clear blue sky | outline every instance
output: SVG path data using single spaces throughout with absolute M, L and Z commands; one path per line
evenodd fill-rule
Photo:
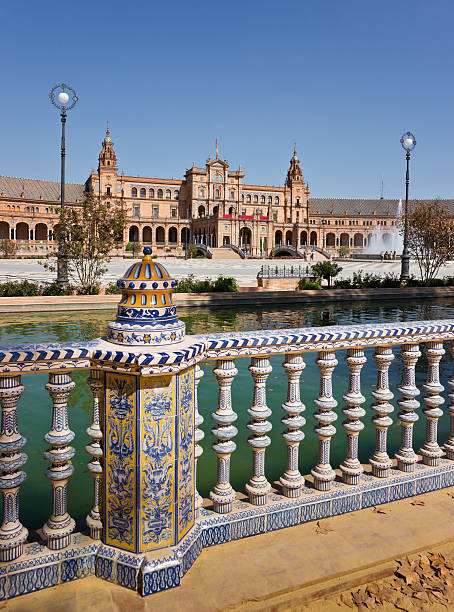
M 65 80 L 76 89 L 80 100 L 68 119 L 67 177 L 69 182 L 83 182 L 96 162 L 108 118 L 120 165 L 129 174 L 160 177 L 182 177 L 186 168 L 213 155 L 217 137 L 221 154 L 235 168 L 242 165 L 249 183 L 283 184 L 294 141 L 313 197 L 378 197 L 383 174 L 385 198 L 403 196 L 404 156 L 399 140 L 403 131 L 413 130 L 418 143 L 412 158 L 411 197 L 454 197 L 454 125 L 454 6 L 450 0 L 291 0 L 211 2 L 188 1 L 68 2 L 26 0 L 2 3 L 0 127 L 0 175 L 59 180 L 59 116 L 47 97 L 52 86 Z

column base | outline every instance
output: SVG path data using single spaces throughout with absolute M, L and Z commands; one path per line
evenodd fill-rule
M 295 477 L 288 477 L 284 474 L 279 480 L 282 487 L 282 492 L 285 497 L 294 499 L 300 497 L 302 493 L 302 489 L 305 483 L 303 476 L 299 475 Z
M 372 457 L 369 461 L 372 468 L 372 476 L 379 478 L 385 478 L 390 475 L 390 471 L 393 465 L 391 460 L 389 457 L 381 459 L 375 459 Z
M 335 479 L 336 475 L 334 471 L 331 467 L 327 470 L 322 472 L 318 472 L 316 467 L 312 471 L 311 469 L 311 474 L 314 478 L 314 489 L 321 491 L 329 491 L 331 488 L 331 484 Z
M 342 473 L 342 480 L 345 484 L 354 485 L 359 484 L 360 477 L 363 472 L 363 468 L 358 460 L 350 463 L 343 462 L 339 467 Z
M 245 488 L 248 495 L 248 499 L 250 504 L 257 506 L 265 506 L 268 502 L 268 496 L 271 490 L 271 485 L 267 481 L 266 484 L 262 487 L 256 485 L 246 484 Z
M 51 550 L 60 550 L 69 546 L 72 534 L 75 528 L 75 521 L 69 516 L 69 520 L 65 523 L 64 527 L 49 525 L 49 522 L 45 524 L 42 530 L 44 537 L 47 541 L 46 546 Z
M 236 499 L 236 492 L 232 489 L 228 490 L 224 492 L 217 492 L 215 488 L 214 490 L 209 492 L 209 497 L 213 502 L 213 509 L 216 513 L 221 514 L 226 514 L 232 511 L 233 503 Z
M 450 460 L 454 460 L 454 445 L 452 446 L 447 443 L 444 446 L 445 451 L 446 455 L 446 458 Z
M 20 530 L 14 537 L 14 542 L 11 542 L 11 539 L 3 539 L 0 534 L 0 562 L 5 562 L 12 561 L 16 559 L 23 554 L 24 547 L 24 543 L 28 536 L 28 531 L 23 525 Z
M 99 516 L 92 516 L 90 513 L 86 518 L 86 523 L 90 530 L 90 537 L 95 540 L 100 540 L 102 535 L 102 523 Z

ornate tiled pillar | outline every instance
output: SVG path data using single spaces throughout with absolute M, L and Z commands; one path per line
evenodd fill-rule
M 439 364 L 442 357 L 445 352 L 443 348 L 443 342 L 437 341 L 427 343 L 426 348 L 428 363 L 427 382 L 422 386 L 425 392 L 424 401 L 426 405 L 423 411 L 426 418 L 426 437 L 424 445 L 420 449 L 420 453 L 424 464 L 430 466 L 438 466 L 443 453 L 438 443 L 437 438 L 438 420 L 443 414 L 439 406 L 443 404 L 445 400 L 439 394 L 445 389 L 440 383 L 439 368 Z
M 347 435 L 347 456 L 340 466 L 343 481 L 347 484 L 358 485 L 360 476 L 363 470 L 358 458 L 358 440 L 360 431 L 364 428 L 364 425 L 359 419 L 365 415 L 365 411 L 361 406 L 365 399 L 360 390 L 360 376 L 361 370 L 366 360 L 363 348 L 358 349 L 348 349 L 345 359 L 349 368 L 349 386 L 348 391 L 342 398 L 348 405 L 341 411 L 348 418 L 342 423 Z
M 372 474 L 379 478 L 384 478 L 389 476 L 392 465 L 392 461 L 387 452 L 387 430 L 392 424 L 392 420 L 389 416 L 394 410 L 393 406 L 389 403 L 394 397 L 389 388 L 389 378 L 388 373 L 390 365 L 394 357 L 391 347 L 377 347 L 373 355 L 377 365 L 377 381 L 376 388 L 371 394 L 377 401 L 370 406 L 376 413 L 372 420 L 375 426 L 376 432 L 376 445 L 374 454 L 369 461 L 372 467 Z
M 398 404 L 401 410 L 398 414 L 401 424 L 401 445 L 395 456 L 397 460 L 398 469 L 405 472 L 414 472 L 414 467 L 418 460 L 417 456 L 413 449 L 413 428 L 414 424 L 419 418 L 415 411 L 419 406 L 419 402 L 415 399 L 420 393 L 415 383 L 415 367 L 418 359 L 421 355 L 418 344 L 403 344 L 401 350 L 401 355 L 404 366 L 401 386 L 398 389 L 403 399 L 398 400 Z
M 232 407 L 231 388 L 234 377 L 238 372 L 233 359 L 223 359 L 217 361 L 213 371 L 219 386 L 218 407 L 216 412 L 211 415 L 217 426 L 211 430 L 216 439 L 213 448 L 217 457 L 217 482 L 210 494 L 210 498 L 213 502 L 213 509 L 217 512 L 223 514 L 230 512 L 234 501 L 236 497 L 236 493 L 230 483 L 230 457 L 237 447 L 232 439 L 237 433 L 237 428 L 232 424 L 236 421 L 237 416 Z
M 128 570 L 122 568 L 123 563 L 135 566 L 132 581 L 145 595 L 153 591 L 153 563 L 142 564 L 145 555 L 179 544 L 194 525 L 197 507 L 201 505 L 196 496 L 196 444 L 202 437 L 196 431 L 202 420 L 196 408 L 196 384 L 203 373 L 195 367 L 205 350 L 205 344 L 184 337 L 185 325 L 179 321 L 172 299 L 172 291 L 176 283 L 162 265 L 152 260 L 150 247 L 145 247 L 143 260 L 132 265 L 118 284 L 123 290 L 116 321 L 109 324 L 107 341 L 102 341 L 93 355 L 93 368 L 101 375 L 104 397 L 100 426 L 102 431 L 101 513 L 103 546 L 98 556 L 97 573 L 108 579 L 121 583 Z M 98 374 L 89 384 L 97 389 Z M 173 557 L 171 550 L 158 554 Z M 138 572 L 142 572 L 142 580 L 138 579 Z
M 75 385 L 71 378 L 71 374 L 66 372 L 49 373 L 49 381 L 45 386 L 52 399 L 53 407 L 52 425 L 51 429 L 45 436 L 45 441 L 51 446 L 44 454 L 44 458 L 51 463 L 51 467 L 47 468 L 46 475 L 52 483 L 52 513 L 47 522 L 43 527 L 43 533 L 47 541 L 48 549 L 57 550 L 67 547 L 70 543 L 71 535 L 75 527 L 75 521 L 69 514 L 67 510 L 67 488 L 68 482 L 74 471 L 71 460 L 75 454 L 75 449 L 68 444 L 74 439 L 74 432 L 69 429 L 67 404 L 69 396 Z
M 306 409 L 300 398 L 300 378 L 305 365 L 302 353 L 285 355 L 285 360 L 282 365 L 287 374 L 288 379 L 287 396 L 286 402 L 281 405 L 286 414 L 280 419 L 287 430 L 282 434 L 287 446 L 287 463 L 286 470 L 280 479 L 283 493 L 286 497 L 295 498 L 300 496 L 304 483 L 304 477 L 299 473 L 298 460 L 299 443 L 304 439 L 304 433 L 299 429 L 306 424 L 305 418 L 300 415 Z
M 336 432 L 336 428 L 331 424 L 338 418 L 333 409 L 338 405 L 332 394 L 332 374 L 338 362 L 334 351 L 320 351 L 316 362 L 320 370 L 320 391 L 319 396 L 314 402 L 320 411 L 314 413 L 314 418 L 318 421 L 318 425 L 314 429 L 318 436 L 319 441 L 318 458 L 318 464 L 310 471 L 314 479 L 314 486 L 317 490 L 328 491 L 331 487 L 331 483 L 335 478 L 335 473 L 330 464 L 330 442 L 332 437 Z
M 268 357 L 252 357 L 249 370 L 253 378 L 254 385 L 252 406 L 248 409 L 248 413 L 252 420 L 246 425 L 253 435 L 247 439 L 252 449 L 253 461 L 252 475 L 245 487 L 251 504 L 258 505 L 266 505 L 268 500 L 268 495 L 271 490 L 271 485 L 267 480 L 265 474 L 265 452 L 271 441 L 266 434 L 271 430 L 272 426 L 270 422 L 266 420 L 271 414 L 266 402 L 266 381 L 272 369 L 270 362 Z
M 3 473 L 0 477 L 0 486 L 2 493 L 3 511 L 2 524 L 0 528 L 0 562 L 12 561 L 22 554 L 24 543 L 28 535 L 28 531 L 21 523 L 19 519 L 19 487 L 26 478 L 26 473 L 20 469 L 27 462 L 27 455 L 20 451 L 27 441 L 20 433 L 18 428 L 17 407 L 20 397 L 24 390 L 20 375 L 0 376 L 0 403 L 2 415 L 1 420 L 0 451 L 0 469 Z

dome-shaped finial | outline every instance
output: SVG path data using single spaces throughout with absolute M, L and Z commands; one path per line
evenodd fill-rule
M 122 292 L 122 298 L 118 306 L 116 321 L 108 324 L 108 340 L 113 343 L 132 346 L 174 344 L 182 341 L 185 334 L 185 324 L 178 320 L 176 309 L 172 299 L 172 293 L 178 282 L 170 276 L 167 270 L 160 264 L 152 260 L 152 247 L 146 246 L 143 250 L 144 255 L 142 261 L 134 263 L 117 283 Z

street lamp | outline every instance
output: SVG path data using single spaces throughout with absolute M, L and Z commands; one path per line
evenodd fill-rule
M 326 219 L 322 219 L 322 223 L 323 237 L 322 241 L 323 245 L 323 249 L 325 249 L 325 227 L 327 223 L 327 221 Z
M 401 260 L 401 273 L 400 280 L 402 284 L 408 282 L 410 276 L 409 271 L 410 257 L 408 249 L 408 201 L 409 179 L 409 168 L 410 154 L 417 144 L 414 136 L 410 131 L 403 134 L 400 140 L 401 146 L 406 152 L 406 190 L 404 218 L 404 233 L 403 250 Z
M 60 226 L 59 230 L 60 234 L 59 246 L 57 256 L 57 282 L 62 285 L 68 285 L 68 271 L 66 255 L 62 249 L 62 242 L 66 240 L 64 225 L 65 185 L 65 135 L 66 113 L 75 106 L 78 100 L 75 90 L 66 84 L 62 83 L 52 88 L 49 95 L 52 104 L 61 111 L 61 124 L 62 128 L 61 137 L 61 166 L 60 189 L 61 191 Z

